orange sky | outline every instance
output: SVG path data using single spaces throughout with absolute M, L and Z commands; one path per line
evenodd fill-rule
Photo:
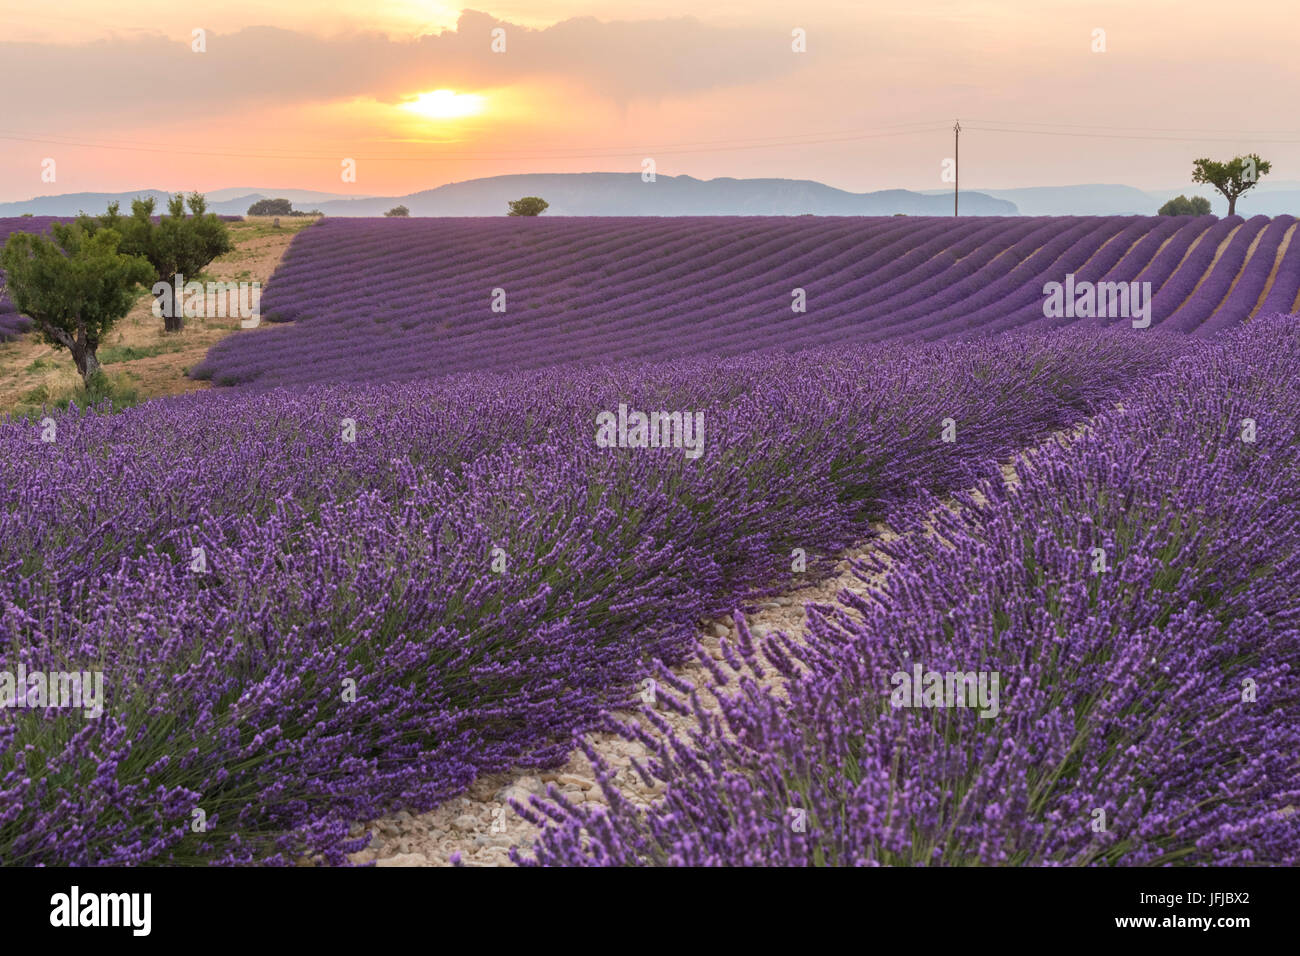
M 483 0 L 487 13 L 454 4 L 375 0 L 224 0 L 217 2 L 65 0 L 56 6 L 0 0 L 0 201 L 64 192 L 241 187 L 294 188 L 363 195 L 397 195 L 479 176 L 521 172 L 638 171 L 647 156 L 667 175 L 814 178 L 845 189 L 942 188 L 942 163 L 952 152 L 951 121 L 962 117 L 962 185 L 987 188 L 1097 182 L 1163 187 L 1185 184 L 1193 157 L 1256 151 L 1273 161 L 1273 180 L 1300 180 L 1300 59 L 1293 50 L 1300 20 L 1293 0 L 1261 0 L 1248 16 L 1224 24 L 1224 5 L 1203 0 L 913 0 L 909 3 L 631 0 Z M 474 95 L 481 112 L 451 118 L 423 115 L 402 105 L 436 89 Z M 463 101 L 441 94 L 419 101 L 435 113 Z M 791 30 L 807 30 L 807 53 L 791 51 Z M 505 29 L 506 52 L 490 50 L 493 28 Z M 356 183 L 340 178 L 344 158 L 356 159 Z M 1092 53 L 1094 28 L 1105 29 L 1106 52 Z M 206 51 L 192 51 L 193 30 L 205 30 Z M 44 161 L 54 160 L 54 183 L 41 180 Z

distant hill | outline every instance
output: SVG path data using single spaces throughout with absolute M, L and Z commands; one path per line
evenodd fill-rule
M 56 216 L 63 217 L 74 216 L 83 211 L 90 214 L 103 213 L 111 202 L 118 201 L 125 211 L 129 211 L 131 200 L 136 197 L 155 198 L 157 209 L 164 210 L 170 195 L 163 191 L 147 189 L 123 193 L 76 193 L 39 197 L 25 201 L 0 203 L 0 217 L 13 217 L 30 213 L 37 216 Z
M 505 214 L 507 200 L 538 194 L 551 203 L 547 215 L 573 216 L 786 215 L 943 215 L 951 210 L 951 199 L 904 190 L 853 193 L 808 180 L 719 178 L 705 181 L 689 176 L 658 176 L 654 183 L 643 182 L 639 173 L 584 173 L 576 174 L 519 174 L 475 179 L 398 197 L 328 201 L 316 205 L 329 216 L 377 216 L 398 203 L 408 206 L 412 216 L 488 216 Z M 1016 215 L 1015 204 L 976 193 L 963 194 L 962 213 L 969 215 Z
M 154 198 L 158 211 L 165 211 L 168 200 L 174 193 L 153 189 L 141 189 L 132 191 L 113 193 L 86 192 L 37 197 L 30 200 L 0 203 L 0 217 L 14 217 L 29 213 L 41 216 L 74 216 L 83 211 L 92 214 L 103 213 L 111 202 L 117 201 L 124 211 L 129 211 L 133 198 Z M 299 209 L 308 210 L 317 208 L 321 199 L 352 199 L 341 194 L 296 190 L 275 190 L 223 189 L 205 193 L 210 211 L 223 215 L 244 215 L 253 203 L 264 198 L 287 198 Z
M 1300 216 L 1300 182 L 1280 180 L 1271 182 L 1266 179 L 1238 200 L 1237 213 L 1247 217 L 1258 215 L 1275 216 L 1285 214 Z M 1192 186 L 1180 189 L 1176 188 L 1146 191 L 1156 203 L 1153 212 L 1169 199 L 1179 195 L 1202 196 L 1211 201 L 1213 214 L 1226 216 L 1227 202 L 1221 195 L 1209 187 Z
M 154 198 L 157 212 L 165 212 L 169 200 L 174 193 L 151 189 L 143 189 L 134 191 L 117 193 L 77 193 L 40 197 L 19 202 L 0 203 L 0 218 L 25 215 L 71 217 L 83 212 L 90 214 L 103 213 L 111 202 L 117 201 L 124 213 L 129 213 L 132 200 L 136 198 Z M 245 215 L 252 203 L 265 196 L 259 194 L 250 194 L 224 201 L 216 201 L 213 194 L 208 194 L 208 209 L 220 215 Z M 313 203 L 300 208 L 316 208 Z
M 1160 204 L 1145 192 L 1128 185 L 1092 185 L 1053 187 L 1036 187 L 995 191 L 988 194 L 1014 202 L 1022 215 L 1124 215 L 1131 214 L 1154 215 Z
M 345 194 L 288 188 L 284 189 L 271 189 L 263 187 L 243 187 L 216 190 L 206 193 L 207 197 L 210 201 L 219 203 L 248 201 L 248 205 L 255 201 L 265 198 L 287 198 L 298 208 L 312 208 L 319 202 L 338 199 L 370 198 Z
M 1022 215 L 1036 216 L 1089 215 L 1154 215 L 1166 201 L 1179 195 L 1200 196 L 1210 200 L 1213 213 L 1221 217 L 1227 214 L 1227 201 L 1212 188 L 1190 184 L 1185 186 L 1150 190 L 1142 190 L 1122 184 L 1096 184 L 1008 189 L 979 189 L 984 195 L 1013 202 Z M 1247 217 L 1258 214 L 1273 216 L 1284 214 L 1300 215 L 1300 182 L 1265 180 L 1239 200 L 1237 211 Z M 943 195 L 943 190 L 926 190 L 927 195 Z
M 547 215 L 573 216 L 694 215 L 945 215 L 951 211 L 951 192 L 938 197 L 901 189 L 856 194 L 809 180 L 720 178 L 706 181 L 687 176 L 658 176 L 654 183 L 643 183 L 639 173 L 511 174 L 471 180 L 403 196 L 357 198 L 301 190 L 225 189 L 209 192 L 210 208 L 219 214 L 244 214 L 252 203 L 263 198 L 289 198 L 301 210 L 317 209 L 331 216 L 379 216 L 397 204 L 406 205 L 413 216 L 504 216 L 508 200 L 538 194 L 551 203 Z M 114 199 L 127 209 L 134 196 L 154 196 L 162 209 L 168 194 L 157 189 L 122 193 L 76 193 L 0 204 L 0 218 L 25 214 L 71 216 L 81 210 L 98 214 Z M 961 210 L 964 215 L 1017 215 L 1014 203 L 974 192 L 962 193 Z
M 894 190 L 854 193 L 809 180 L 719 178 L 705 181 L 689 176 L 659 176 L 655 183 L 643 183 L 638 173 L 510 174 L 469 180 L 401 196 L 357 196 L 300 189 L 228 188 L 207 192 L 210 208 L 222 215 L 243 215 L 256 200 L 287 197 L 299 211 L 318 209 L 329 216 L 379 216 L 396 205 L 406 205 L 413 216 L 504 216 L 507 200 L 538 194 L 551 203 L 547 215 L 571 216 L 686 215 L 949 215 L 952 207 L 952 190 Z M 1077 185 L 975 190 L 961 193 L 962 215 L 1153 215 L 1169 199 L 1179 194 L 1209 198 L 1215 215 L 1226 216 L 1226 201 L 1211 188 L 1192 185 L 1144 190 L 1121 184 L 1081 184 Z M 22 215 L 71 216 L 81 210 L 99 213 L 114 199 L 126 210 L 134 196 L 153 196 L 162 210 L 169 193 L 144 189 L 120 193 L 75 193 L 0 204 L 0 218 Z M 1264 181 L 1240 200 L 1238 211 L 1244 215 L 1300 215 L 1300 181 Z

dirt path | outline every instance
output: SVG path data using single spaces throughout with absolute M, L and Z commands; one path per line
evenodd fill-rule
M 577 749 L 564 767 L 552 771 L 497 774 L 481 778 L 463 795 L 423 815 L 404 811 L 352 829 L 355 836 L 373 830 L 372 846 L 350 857 L 357 864 L 374 862 L 378 866 L 449 866 L 454 853 L 464 866 L 510 866 L 509 849 L 515 846 L 528 856 L 538 830 L 508 804 L 511 797 L 526 806 L 530 795 L 545 797 L 548 783 L 573 802 L 606 802 L 589 760 Z M 831 578 L 757 605 L 758 611 L 745 617 L 753 641 L 778 630 L 798 643 L 807 639 L 805 606 L 809 604 L 838 605 L 838 596 L 846 591 L 861 595 L 882 584 L 883 573 L 866 583 L 852 571 L 850 561 L 878 553 L 881 546 L 898 537 L 896 532 L 880 522 L 872 526 L 872 538 L 842 553 Z M 616 771 L 614 782 L 631 803 L 644 808 L 663 793 L 663 783 L 648 787 L 631 766 L 631 760 L 648 756 L 643 745 L 606 731 L 586 735 L 594 750 Z M 735 648 L 740 638 L 731 614 L 702 624 L 695 652 L 722 662 L 721 640 Z M 713 679 L 706 666 L 696 660 L 671 668 L 674 675 L 698 688 L 705 710 L 718 711 Z M 659 707 L 657 712 L 674 732 L 688 739 L 696 718 Z M 1014 463 L 1024 455 L 1019 453 L 1001 467 L 1003 478 L 1010 486 L 1018 482 Z M 1045 441 L 1069 440 L 1087 427 L 1087 422 L 1053 434 Z M 760 685 L 777 686 L 782 678 L 775 670 L 768 667 Z M 644 722 L 636 713 L 615 712 L 620 720 Z M 956 507 L 950 498 L 944 507 Z
M 545 796 L 548 782 L 573 802 L 605 802 L 591 765 L 582 751 L 575 751 L 565 766 L 551 771 L 493 775 L 481 778 L 466 793 L 425 814 L 413 815 L 405 811 L 353 829 L 357 835 L 370 828 L 375 834 L 371 847 L 351 856 L 355 863 L 375 862 L 379 866 L 448 866 L 455 852 L 465 866 L 510 866 L 509 847 L 516 846 L 525 852 L 531 849 L 537 830 L 515 812 L 508 802 L 511 797 L 526 805 L 530 795 Z M 781 596 L 759 605 L 758 613 L 746 616 L 749 629 L 755 641 L 768 632 L 781 630 L 798 641 L 805 636 L 805 603 L 833 604 L 844 589 L 864 594 L 864 583 L 849 571 L 848 559 L 865 555 L 895 535 L 882 525 L 872 528 L 880 534 L 867 545 L 846 551 L 837 566 L 837 574 L 813 587 L 799 590 L 796 597 Z M 645 758 L 644 746 L 608 732 L 595 732 L 586 737 L 616 772 L 615 782 L 633 804 L 644 807 L 663 793 L 661 782 L 652 790 L 631 768 L 632 757 Z M 721 638 L 734 646 L 739 637 L 731 615 L 706 623 L 699 632 L 697 652 L 722 661 Z M 701 701 L 707 709 L 717 710 L 711 675 L 702 663 L 690 661 L 671 669 L 676 677 L 701 689 Z M 657 712 L 677 732 L 685 735 L 696 721 L 661 707 Z M 781 676 L 769 668 L 763 684 L 777 684 Z M 638 717 L 632 712 L 617 712 L 615 716 L 626 721 Z
M 1248 319 L 1254 318 L 1266 300 L 1273 287 L 1279 270 L 1285 258 L 1286 253 L 1300 225 L 1300 221 L 1292 224 L 1280 242 L 1274 261 L 1264 287 L 1251 310 Z
M 450 866 L 454 854 L 463 866 L 510 866 L 509 849 L 516 846 L 528 858 L 538 830 L 509 806 L 511 797 L 527 806 L 531 795 L 544 797 L 549 783 L 573 803 L 606 803 L 590 763 L 582 751 L 574 751 L 564 768 L 540 773 L 497 774 L 480 779 L 467 793 L 425 814 L 402 812 L 353 829 L 354 836 L 373 830 L 372 846 L 352 856 L 353 863 L 383 866 Z M 843 612 L 854 616 L 854 611 L 838 603 L 838 596 L 846 591 L 865 596 L 869 589 L 883 586 L 884 569 L 866 583 L 851 570 L 850 560 L 877 554 L 882 569 L 888 566 L 888 557 L 879 554 L 880 547 L 899 536 L 885 524 L 875 524 L 870 540 L 843 553 L 832 578 L 758 605 L 758 611 L 746 618 L 751 637 L 758 643 L 769 632 L 781 631 L 797 644 L 807 639 L 805 608 L 808 604 L 836 605 Z M 595 732 L 585 738 L 615 772 L 614 783 L 632 804 L 645 808 L 664 793 L 662 781 L 649 788 L 631 766 L 631 759 L 647 757 L 644 745 L 607 732 Z M 722 661 L 721 639 L 735 647 L 739 636 L 731 615 L 703 624 L 695 652 Z M 671 669 L 676 677 L 696 687 L 705 710 L 719 710 L 709 669 L 695 660 Z M 658 707 L 657 712 L 676 735 L 688 740 L 696 718 Z M 1053 433 L 1036 447 L 1075 440 L 1089 429 L 1088 420 Z M 1028 453 L 1026 449 L 1001 465 L 1002 479 L 1009 488 L 1019 484 L 1017 466 Z M 654 736 L 658 734 L 636 713 L 620 712 L 614 715 L 624 721 L 634 720 Z M 774 669 L 765 667 L 764 686 L 777 686 L 782 679 Z M 928 522 L 908 533 L 935 533 Z M 949 497 L 940 507 L 957 508 L 955 500 Z M 1290 806 L 1280 813 L 1297 812 Z
M 135 391 L 139 400 L 208 389 L 209 383 L 188 378 L 187 369 L 199 363 L 212 345 L 234 332 L 256 334 L 260 329 L 240 329 L 238 318 L 190 318 L 181 333 L 165 334 L 162 319 L 152 315 L 152 296 L 145 292 L 100 347 L 99 354 L 105 373 L 119 386 Z M 75 394 L 81 383 L 68 352 L 46 344 L 31 332 L 14 341 L 0 344 L 0 419 L 7 413 L 21 413 Z M 260 282 L 264 289 L 296 232 L 317 220 L 304 218 L 283 218 L 277 230 L 269 218 L 259 217 L 228 223 L 234 248 L 208 266 L 200 281 L 227 282 Z
M 1169 314 L 1172 318 L 1184 305 L 1193 300 L 1197 293 L 1218 264 L 1225 251 L 1240 230 L 1244 227 L 1245 223 L 1241 223 L 1234 227 L 1216 248 L 1210 263 L 1202 272 L 1191 292 Z M 1171 280 L 1207 233 L 1202 233 L 1187 251 L 1179 265 L 1170 275 Z

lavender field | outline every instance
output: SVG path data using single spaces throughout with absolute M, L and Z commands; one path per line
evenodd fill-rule
M 557 788 L 511 804 L 537 831 L 512 859 L 542 865 L 1184 865 L 1300 862 L 1300 734 L 1293 716 L 1300 705 L 1300 332 L 1295 218 L 792 219 L 326 220 L 299 233 L 262 299 L 265 317 L 285 325 L 233 333 L 192 373 L 222 387 L 130 408 L 51 411 L 46 420 L 0 422 L 0 673 L 102 673 L 95 716 L 32 705 L 0 708 L 0 864 L 348 864 L 371 843 L 372 820 L 442 808 L 491 775 L 552 771 L 585 747 L 601 776 L 590 800 Z M 808 635 L 750 632 L 745 616 L 766 600 L 833 579 L 841 553 L 867 544 L 858 593 L 807 606 Z M 1045 315 L 1044 285 L 1150 281 L 1149 318 Z M 977 708 L 895 697 L 895 677 L 913 667 L 994 676 L 1001 695 Z M 650 754 L 634 768 L 658 797 L 634 802 L 582 735 L 609 727 Z M 669 669 L 694 660 L 710 671 L 718 707 Z M 700 626 L 730 614 L 735 621 L 716 658 L 700 650 Z
M 535 856 L 516 860 L 553 865 L 1131 865 L 1288 863 L 1299 862 L 1300 726 L 1293 718 L 1300 703 L 1300 552 L 1294 536 L 1300 525 L 1300 328 L 1292 315 L 1266 319 L 1172 360 L 1170 370 L 1131 388 L 1120 409 L 1106 409 L 1073 441 L 1048 443 L 1017 461 L 1017 483 L 1009 485 L 996 467 L 952 506 L 924 492 L 895 523 L 908 532 L 855 569 L 869 595 L 844 594 L 841 607 L 810 607 L 811 639 L 804 645 L 779 634 L 756 640 L 741 619 L 738 639 L 719 664 L 708 660 L 721 712 L 704 713 L 695 689 L 666 687 L 659 708 L 696 716 L 692 733 L 656 736 L 633 724 L 612 722 L 619 734 L 648 746 L 644 775 L 666 783 L 664 800 L 642 814 L 628 802 L 594 753 L 607 804 L 598 811 L 557 794 L 549 817 L 521 806 L 544 830 Z M 888 675 L 910 671 L 914 661 L 940 672 L 992 668 L 1003 680 L 994 718 L 973 708 L 902 709 Z M 1108 574 L 1079 559 L 1096 546 L 1109 556 Z M 765 668 L 781 673 L 781 694 L 756 685 Z M 1240 440 L 1245 419 L 1263 428 L 1253 443 Z
M 293 327 L 221 343 L 193 373 L 219 384 L 405 380 L 455 372 L 539 368 L 567 362 L 660 361 L 699 354 L 734 355 L 755 350 L 980 336 L 1007 330 L 1043 331 L 1060 326 L 1114 322 L 1109 319 L 1043 315 L 1046 282 L 1150 283 L 1150 327 L 1204 336 L 1257 315 L 1294 311 L 1300 292 L 1300 243 L 1293 242 L 1295 217 L 1131 217 L 945 218 L 786 217 L 326 220 L 298 235 L 262 301 L 266 319 Z M 794 289 L 803 291 L 803 311 L 794 311 Z

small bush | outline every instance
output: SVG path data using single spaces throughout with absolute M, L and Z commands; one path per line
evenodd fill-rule
M 49 398 L 49 391 L 47 385 L 39 385 L 21 394 L 18 399 L 20 404 L 29 405 L 39 405 L 45 403 Z
M 116 364 L 180 351 L 181 347 L 178 343 L 164 343 L 150 346 L 115 346 L 102 349 L 98 355 L 101 365 Z
M 263 199 L 254 203 L 249 207 L 247 215 L 254 216 L 283 216 L 294 215 L 291 201 L 287 199 Z
M 1184 194 L 1170 200 L 1160 207 L 1157 215 L 1166 216 L 1192 216 L 1209 215 L 1212 209 L 1210 201 L 1203 197 L 1196 197 L 1188 198 Z
M 549 203 L 540 197 L 525 197 L 518 200 L 508 202 L 509 208 L 508 216 L 539 216 L 549 207 Z

